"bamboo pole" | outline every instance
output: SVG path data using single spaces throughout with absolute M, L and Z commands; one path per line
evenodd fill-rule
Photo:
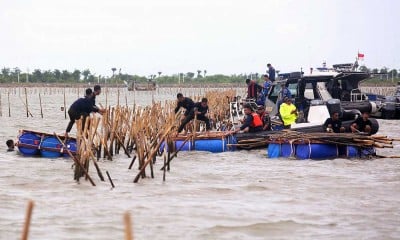
M 64 89 L 64 95 L 63 93 L 64 96 L 63 101 L 64 99 L 63 103 L 64 101 L 64 115 L 65 119 L 67 119 L 67 115 L 66 104 L 66 97 L 65 86 Z
M 32 213 L 34 205 L 34 203 L 31 199 L 28 203 L 28 205 L 26 213 L 25 221 L 22 233 L 22 235 L 21 239 L 23 240 L 27 240 L 28 238 L 29 229 L 31 221 Z
M 133 233 L 132 228 L 131 217 L 129 212 L 126 212 L 124 215 L 125 231 L 125 240 L 133 240 Z
M 58 136 L 55 132 L 54 135 L 62 145 L 63 147 L 67 152 L 70 157 L 74 160 L 75 164 L 79 165 L 80 167 L 83 171 L 86 176 L 92 185 L 92 186 L 96 186 L 96 185 L 92 179 L 87 171 L 78 159 L 71 153 L 65 144 Z M 77 145 L 79 141 L 77 137 Z
M 28 102 L 27 94 L 27 90 L 28 89 L 24 88 L 25 94 L 26 105 L 25 103 L 26 110 L 26 114 L 27 118 L 29 117 L 29 113 Z
M 107 176 L 111 184 L 112 188 L 115 188 L 115 186 L 112 180 L 108 171 L 106 171 Z
M 41 95 L 39 91 L 39 96 L 40 108 L 41 118 L 43 118 L 43 113 L 42 104 Z
M 8 116 L 11 117 L 11 113 L 10 100 L 10 93 L 9 90 L 7 96 L 8 94 Z

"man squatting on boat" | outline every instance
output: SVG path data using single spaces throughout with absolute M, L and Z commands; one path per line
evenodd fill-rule
M 197 120 L 205 121 L 206 127 L 207 132 L 211 129 L 210 122 L 209 118 L 206 115 L 208 111 L 208 102 L 207 98 L 202 98 L 201 102 L 194 103 L 191 99 L 187 97 L 183 97 L 182 93 L 178 93 L 177 96 L 178 101 L 177 106 L 175 109 L 175 113 L 177 113 L 181 107 L 185 108 L 186 110 L 181 124 L 178 129 L 178 133 L 180 133 L 186 125 L 188 123 L 197 116 L 196 117 Z

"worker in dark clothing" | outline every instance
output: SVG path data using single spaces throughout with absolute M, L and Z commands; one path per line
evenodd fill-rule
M 361 117 L 359 117 L 351 124 L 350 128 L 353 133 L 358 132 L 364 132 L 370 134 L 372 130 L 372 123 L 369 119 L 369 113 L 367 112 L 363 112 Z
M 96 106 L 96 96 L 100 95 L 101 93 L 101 86 L 99 85 L 95 85 L 93 89 L 93 92 L 90 94 L 92 95 L 91 100 L 94 107 L 98 109 L 100 113 L 103 113 L 104 111 L 100 109 L 100 108 Z
M 188 122 L 189 122 L 196 117 L 198 121 L 199 120 L 204 121 L 206 124 L 206 129 L 207 131 L 211 129 L 210 124 L 209 118 L 206 115 L 208 111 L 208 102 L 207 98 L 202 98 L 201 102 L 198 102 L 194 104 L 194 106 L 189 112 L 186 116 L 181 124 L 178 129 L 178 133 L 180 133 Z
M 342 127 L 342 122 L 339 118 L 339 113 L 334 111 L 330 118 L 326 119 L 325 123 L 323 125 L 323 130 L 327 132 L 329 132 L 340 133 L 345 131 L 345 129 L 346 128 Z
M 181 107 L 185 108 L 186 110 L 184 116 L 187 116 L 192 109 L 193 109 L 194 105 L 194 104 L 193 100 L 187 97 L 184 97 L 182 93 L 178 93 L 177 96 L 177 106 L 174 111 L 175 111 L 175 115 L 178 112 Z
M 70 122 L 69 122 L 66 130 L 65 137 L 68 137 L 68 133 L 71 131 L 72 127 L 76 120 L 79 120 L 82 116 L 84 120 L 87 116 L 89 116 L 91 112 L 99 112 L 100 110 L 96 107 L 93 104 L 93 92 L 89 87 L 87 90 L 86 88 L 86 93 L 84 98 L 80 98 L 73 103 L 70 107 L 68 111 L 69 116 L 70 118 Z
M 250 98 L 257 100 L 258 95 L 263 89 L 263 87 L 258 84 L 254 81 L 249 79 L 246 79 L 246 83 L 248 87 L 247 96 L 248 100 Z

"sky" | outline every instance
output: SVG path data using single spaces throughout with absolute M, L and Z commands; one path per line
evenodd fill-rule
M 89 69 L 93 75 L 112 76 L 111 68 L 121 69 L 121 73 L 145 75 L 161 73 L 169 75 L 207 69 L 207 74 L 231 74 L 264 73 L 268 62 L 282 72 L 296 71 L 321 66 L 324 60 L 329 67 L 333 64 L 354 62 L 358 52 L 365 54 L 364 61 L 359 62 L 370 68 L 400 68 L 400 1 L 393 0 L 216 0 L 39 0 L 0 0 L 0 67 L 19 68 L 23 71 L 65 69 L 69 71 Z

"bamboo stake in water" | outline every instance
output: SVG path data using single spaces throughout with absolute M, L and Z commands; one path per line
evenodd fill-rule
M 8 111 L 9 115 L 8 113 L 9 117 L 11 117 L 10 102 L 10 92 L 8 92 Z
M 39 92 L 39 96 L 40 108 L 41 118 L 43 118 L 43 111 L 42 106 L 41 95 Z
M 126 212 L 124 216 L 125 230 L 125 240 L 133 240 L 132 230 L 132 226 L 130 214 L 129 212 Z
M 23 240 L 27 240 L 28 238 L 29 229 L 31 220 L 32 212 L 34 204 L 33 200 L 29 201 L 27 209 L 25 221 L 21 239 Z
M 25 106 L 26 108 L 26 114 L 28 119 L 29 115 L 28 102 L 27 94 L 27 90 L 28 89 L 24 88 L 25 92 L 25 94 L 26 100 L 25 98 L 26 102 Z
M 119 87 L 117 90 L 117 107 L 119 107 L 120 93 Z
M 64 113 L 65 119 L 67 119 L 66 104 L 66 99 L 65 86 L 64 89 Z

